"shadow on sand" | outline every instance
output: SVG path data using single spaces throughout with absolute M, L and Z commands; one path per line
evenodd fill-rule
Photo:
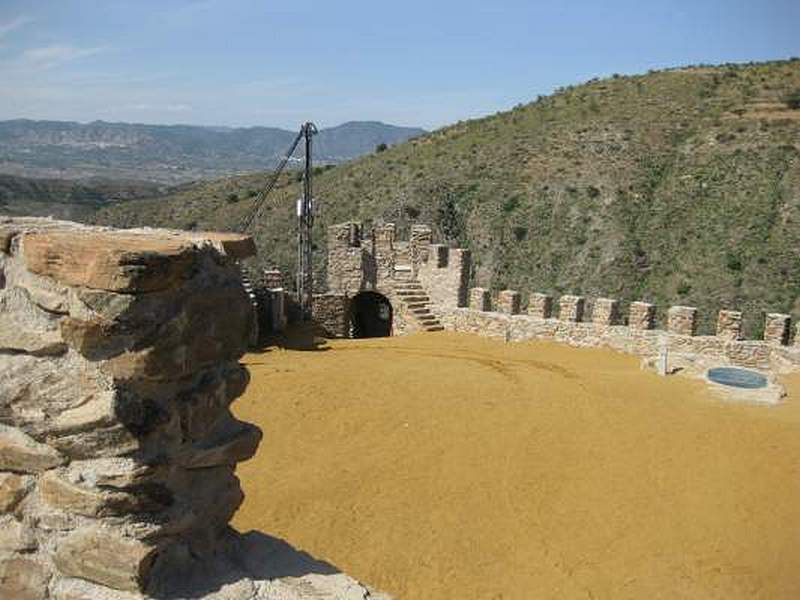
M 274 348 L 280 348 L 298 351 L 327 351 L 331 349 L 327 344 L 327 339 L 322 336 L 320 328 L 312 323 L 292 325 L 289 329 L 281 333 L 268 335 L 256 352 L 267 352 Z
M 160 600 L 197 599 L 214 594 L 213 598 L 227 599 L 250 598 L 256 586 L 264 584 L 275 587 L 292 586 L 292 579 L 326 575 L 332 582 L 323 585 L 335 588 L 338 583 L 335 576 L 345 577 L 336 567 L 295 548 L 284 540 L 256 531 L 240 534 L 230 529 L 218 550 L 213 556 L 199 557 L 187 553 L 164 556 L 165 560 L 154 571 L 152 582 L 159 582 L 148 591 L 149 596 Z M 311 577 L 310 581 L 318 582 L 326 577 L 315 579 Z M 279 581 L 289 577 L 289 582 Z M 304 583 L 306 587 L 314 584 Z

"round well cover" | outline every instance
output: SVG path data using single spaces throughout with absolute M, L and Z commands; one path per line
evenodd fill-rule
M 756 372 L 745 369 L 732 367 L 717 367 L 709 370 L 707 374 L 708 379 L 716 383 L 728 386 L 747 389 L 756 389 L 766 387 L 768 382 L 766 377 Z

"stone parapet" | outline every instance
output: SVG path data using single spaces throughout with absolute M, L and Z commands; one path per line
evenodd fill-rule
M 0 598 L 47 598 L 47 591 L 75 578 L 92 582 L 103 595 L 115 590 L 139 594 L 160 589 L 176 557 L 208 557 L 214 553 L 243 497 L 234 471 L 236 463 L 253 455 L 263 434 L 257 427 L 235 420 L 228 407 L 244 391 L 249 375 L 237 360 L 245 351 L 255 317 L 235 260 L 250 253 L 253 241 L 245 236 L 145 230 L 117 231 L 43 219 L 0 220 L 3 241 L 0 268 L 0 523 Z
M 585 303 L 585 298 L 581 296 L 569 295 L 560 296 L 559 303 L 559 320 L 567 322 L 582 322 L 583 320 Z
M 542 319 L 548 319 L 552 317 L 553 304 L 553 300 L 552 296 L 542 293 L 534 293 L 530 295 L 528 309 L 528 315 L 534 317 Z
M 617 299 L 603 298 L 598 298 L 593 302 L 592 318 L 592 322 L 598 325 L 609 326 L 618 324 L 619 320 L 619 303 Z
M 376 285 L 380 285 L 384 282 L 390 280 L 394 277 L 394 270 L 396 263 L 395 248 L 396 228 L 393 223 L 387 223 L 375 227 L 373 233 L 373 246 L 372 255 L 375 265 L 375 271 Z
M 423 224 L 415 224 L 411 226 L 409 238 L 410 251 L 413 273 L 416 277 L 420 265 L 429 260 L 430 246 L 432 242 L 432 230 L 430 226 Z
M 512 290 L 503 290 L 498 293 L 496 309 L 500 312 L 512 315 L 520 314 L 521 309 L 521 295 L 518 291 Z
M 731 340 L 713 336 L 692 336 L 651 329 L 640 329 L 619 325 L 611 326 L 594 322 L 586 323 L 541 318 L 528 315 L 510 315 L 499 312 L 484 312 L 467 309 L 455 309 L 444 314 L 441 320 L 447 330 L 459 332 L 466 332 L 508 341 L 544 340 L 554 341 L 580 347 L 605 347 L 643 357 L 653 357 L 659 354 L 662 343 L 666 343 L 671 353 L 695 355 L 713 359 L 723 364 L 758 369 L 769 369 L 781 372 L 787 372 L 800 368 L 800 348 L 780 346 L 754 340 Z
M 716 332 L 717 337 L 728 340 L 737 340 L 741 339 L 742 314 L 740 311 L 726 310 L 719 310 Z
M 478 287 L 470 289 L 469 308 L 478 311 L 487 311 L 491 310 L 491 295 L 490 290 L 483 288 Z
M 638 330 L 652 330 L 655 326 L 655 321 L 656 309 L 655 305 L 645 302 L 637 301 L 630 304 L 629 311 L 628 324 L 630 328 Z
M 781 345 L 787 345 L 789 341 L 791 322 L 791 316 L 787 314 L 777 313 L 770 313 L 766 315 L 764 330 L 764 341 L 772 344 Z
M 679 335 L 696 336 L 697 318 L 697 310 L 695 307 L 681 306 L 673 306 L 668 309 L 667 322 L 668 331 Z

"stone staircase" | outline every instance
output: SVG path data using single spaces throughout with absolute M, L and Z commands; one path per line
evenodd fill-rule
M 430 308 L 430 299 L 421 283 L 413 277 L 411 267 L 395 266 L 395 296 L 404 303 L 409 312 L 423 331 L 443 331 L 444 328 L 439 320 L 432 312 Z
M 252 282 L 247 272 L 243 269 L 241 265 L 238 265 L 240 273 L 242 285 L 249 299 L 251 304 L 256 311 L 258 308 L 258 300 L 256 291 Z

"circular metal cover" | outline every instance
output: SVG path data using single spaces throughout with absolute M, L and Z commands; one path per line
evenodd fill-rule
M 766 387 L 768 382 L 766 377 L 756 372 L 740 368 L 728 367 L 711 368 L 707 374 L 708 379 L 719 384 L 734 387 L 748 389 L 757 389 Z

